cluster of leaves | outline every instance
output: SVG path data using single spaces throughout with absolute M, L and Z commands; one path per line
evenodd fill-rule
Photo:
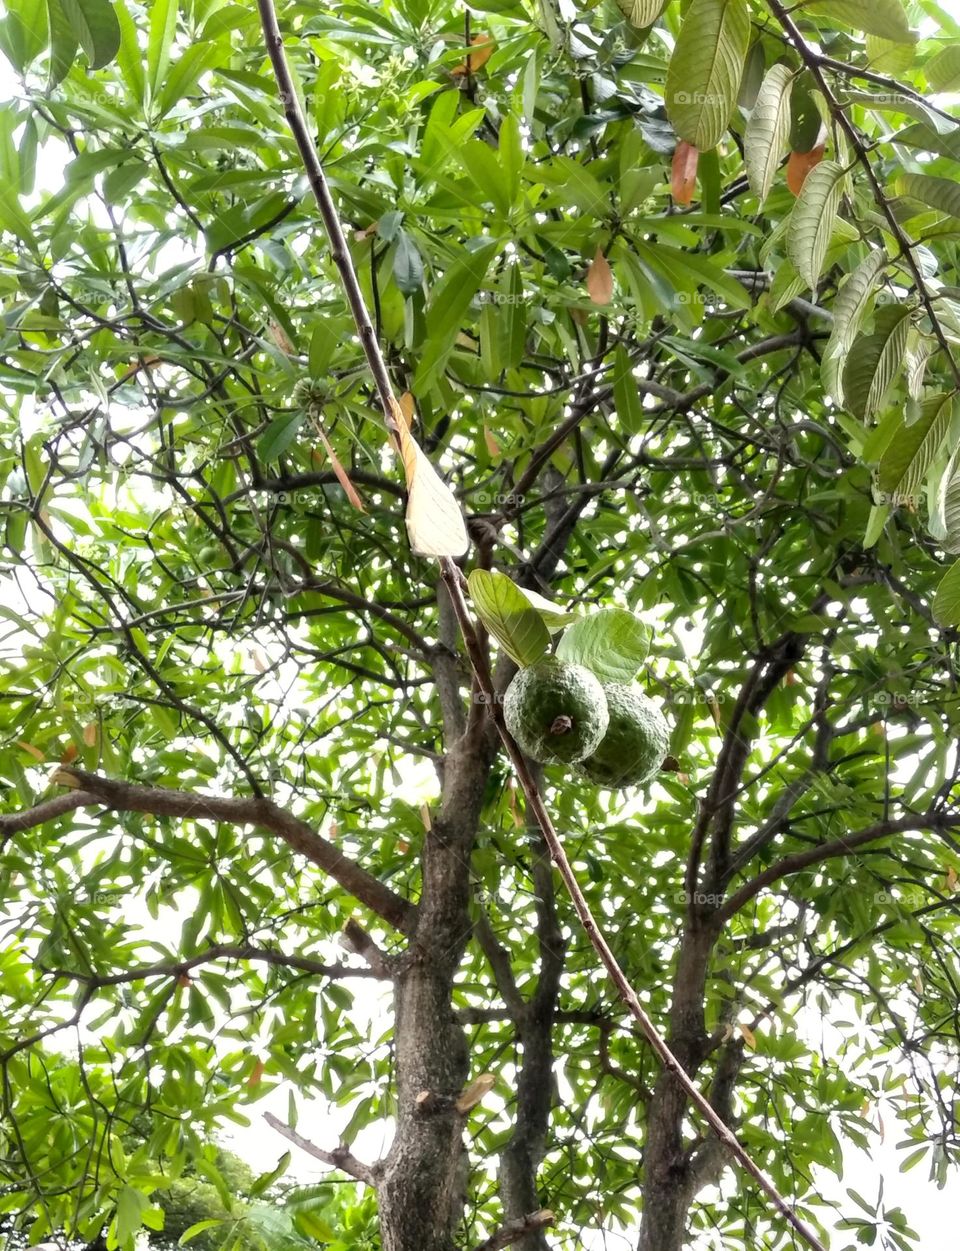
M 960 127 L 934 95 L 957 87 L 956 22 L 936 4 L 831 0 L 792 11 L 809 64 L 771 3 L 601 4 L 567 22 L 552 3 L 482 2 L 483 57 L 449 0 L 291 4 L 279 6 L 304 105 L 350 234 L 350 251 L 403 405 L 462 502 L 480 565 L 577 607 L 613 601 L 658 625 L 650 682 L 670 711 L 680 772 L 659 779 L 643 815 L 572 779 L 549 790 L 558 825 L 621 962 L 660 1022 L 670 1016 L 670 955 L 687 906 L 682 871 L 700 801 L 728 733 L 749 745 L 735 828 L 744 839 L 777 826 L 754 868 L 888 816 L 952 804 L 958 774 L 955 642 L 928 610 L 959 537 L 955 423 Z M 351 323 L 264 57 L 255 8 L 245 4 L 7 0 L 0 42 L 19 84 L 0 112 L 0 533 L 2 537 L 0 776 L 12 809 L 42 800 L 57 761 L 193 790 L 268 790 L 412 899 L 443 738 L 436 694 L 445 661 L 466 693 L 466 666 L 434 595 L 432 566 L 407 551 L 402 492 Z M 14 835 L 3 851 L 5 1088 L 2 1208 L 37 1238 L 109 1231 L 124 1248 L 156 1217 L 158 1181 L 210 1163 L 206 1132 L 279 1084 L 351 1110 L 346 1140 L 393 1113 L 391 1035 L 364 1032 L 351 983 L 237 955 L 245 944 L 324 962 L 356 905 L 285 844 L 214 821 L 87 813 Z M 844 1143 L 873 1144 L 882 1108 L 939 1182 L 960 1152 L 942 1056 L 956 1057 L 955 848 L 909 830 L 837 865 L 816 865 L 754 897 L 728 923 L 707 978 L 708 1080 L 734 1045 L 748 1049 L 737 1092 L 744 1142 L 785 1193 L 813 1204 L 812 1168 L 840 1171 Z M 555 1033 L 559 1091 L 539 1184 L 558 1214 L 557 1245 L 577 1248 L 583 1228 L 632 1229 L 638 1220 L 637 1167 L 655 1061 L 597 978 L 592 953 L 561 906 L 568 947 Z M 536 981 L 538 905 L 514 787 L 501 760 L 490 775 L 474 871 L 473 919 L 487 918 L 520 989 Z M 480 949 L 470 945 L 456 991 L 476 1070 L 497 1072 L 503 1112 L 471 1121 L 472 1176 L 464 1242 L 496 1220 L 495 1159 L 509 1138 L 518 1063 L 515 1028 Z M 726 1245 L 787 1244 L 750 1189 L 728 1187 L 693 1212 L 694 1230 L 723 1229 Z M 370 1201 L 346 1198 L 300 1236 L 372 1245 Z M 82 1012 L 81 1064 L 50 1067 L 22 1042 Z M 803 641 L 761 709 L 744 712 L 738 695 L 784 637 Z M 528 599 L 500 641 L 523 664 L 559 618 Z M 119 1154 L 102 1109 L 151 1119 L 144 1146 Z M 803 1004 L 837 1022 L 834 1048 L 812 1036 Z M 803 178 L 780 176 L 783 155 L 822 150 Z M 960 617 L 953 572 L 936 602 L 940 623 Z M 167 970 L 117 983 L 108 978 L 157 961 Z

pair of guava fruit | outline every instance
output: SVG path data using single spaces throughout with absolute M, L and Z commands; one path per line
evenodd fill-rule
M 603 684 L 587 667 L 549 656 L 517 673 L 505 692 L 503 708 L 506 727 L 525 755 L 542 764 L 569 764 L 593 784 L 613 788 L 637 785 L 649 780 L 659 769 L 668 752 L 669 730 L 660 709 L 636 686 L 613 683 Z

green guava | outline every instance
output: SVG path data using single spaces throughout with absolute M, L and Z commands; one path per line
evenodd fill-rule
M 602 686 L 596 677 L 585 667 L 548 656 L 529 667 L 521 669 L 512 680 L 504 696 L 503 710 L 507 728 L 525 755 L 542 764 L 571 764 L 588 756 L 600 745 L 608 726 L 608 712 Z
M 609 724 L 605 735 L 595 751 L 579 762 L 578 771 L 591 782 L 604 787 L 615 788 L 637 785 L 650 779 L 659 769 L 667 753 L 669 742 L 669 728 L 659 708 L 639 687 L 608 683 L 603 688 L 609 712 Z

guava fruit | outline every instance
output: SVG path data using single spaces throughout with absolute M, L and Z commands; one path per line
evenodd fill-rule
M 542 764 L 570 764 L 589 756 L 600 744 L 608 726 L 608 710 L 602 687 L 598 679 L 585 667 L 548 656 L 531 666 L 521 669 L 512 680 L 504 696 L 503 711 L 507 728 L 525 755 Z
M 603 686 L 609 714 L 608 728 L 598 748 L 577 764 L 578 772 L 596 785 L 615 788 L 637 785 L 650 779 L 659 769 L 668 752 L 669 730 L 660 708 L 638 687 L 612 683 Z

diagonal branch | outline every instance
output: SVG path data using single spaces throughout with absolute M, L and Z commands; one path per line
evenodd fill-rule
M 371 1166 L 365 1164 L 354 1157 L 347 1146 L 342 1144 L 331 1152 L 318 1147 L 303 1137 L 272 1114 L 266 1111 L 263 1118 L 272 1128 L 302 1150 L 331 1167 L 337 1168 L 367 1185 L 376 1186 L 378 1171 L 377 1165 Z
M 728 899 L 715 915 L 716 924 L 721 925 L 728 920 L 766 887 L 796 872 L 829 859 L 844 856 L 865 845 L 892 834 L 923 830 L 944 830 L 960 826 L 960 816 L 948 816 L 938 811 L 879 823 L 868 828 L 820 845 L 783 857 L 746 883 Z
M 402 933 L 413 932 L 416 908 L 377 879 L 304 822 L 265 797 L 223 797 L 127 783 L 62 765 L 53 780 L 69 785 L 80 785 L 67 796 L 59 796 L 22 812 L 0 816 L 0 836 L 33 828 L 79 807 L 98 806 L 117 812 L 134 812 L 191 819 L 210 819 L 236 825 L 253 825 L 278 835 L 294 850 L 320 867 L 361 903 Z

